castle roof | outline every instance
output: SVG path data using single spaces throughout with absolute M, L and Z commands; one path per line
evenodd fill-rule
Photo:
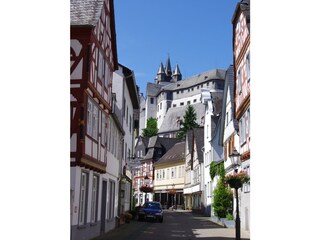
M 184 80 L 180 81 L 177 83 L 171 83 L 163 87 L 163 90 L 168 90 L 170 91 L 188 88 L 192 86 L 198 85 L 202 83 L 210 80 L 219 79 L 225 79 L 226 70 L 218 69 L 214 69 L 191 77 Z
M 176 121 L 181 120 L 183 120 L 183 116 L 185 115 L 186 109 L 188 105 L 184 105 L 186 106 L 178 107 L 173 107 L 169 108 L 166 114 L 158 132 L 158 134 L 160 133 L 173 132 L 178 131 L 180 128 L 180 124 Z M 201 103 L 197 103 L 192 105 L 194 107 L 196 114 L 197 118 L 197 122 L 200 126 L 201 124 L 201 118 L 204 116 L 205 112 L 205 105 Z

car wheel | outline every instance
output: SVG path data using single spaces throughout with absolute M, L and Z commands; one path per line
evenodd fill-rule
M 163 218 L 160 218 L 159 221 L 161 224 L 163 222 Z

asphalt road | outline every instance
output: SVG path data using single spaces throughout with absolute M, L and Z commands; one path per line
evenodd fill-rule
M 234 229 L 230 229 L 224 228 L 210 221 L 209 217 L 205 217 L 187 212 L 180 212 L 164 211 L 164 219 L 163 223 L 149 221 L 147 222 L 140 222 L 133 219 L 130 223 L 124 224 L 102 236 L 94 239 L 95 240 L 160 240 L 191 240 L 201 238 L 201 240 L 234 240 L 235 236 Z M 243 236 L 243 232 L 241 235 L 242 240 L 249 240 L 249 235 Z

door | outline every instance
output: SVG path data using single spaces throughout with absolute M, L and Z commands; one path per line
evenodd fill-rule
M 104 180 L 102 184 L 102 188 L 101 205 L 101 226 L 100 230 L 101 234 L 105 233 L 106 214 L 107 195 L 107 182 L 105 181 Z

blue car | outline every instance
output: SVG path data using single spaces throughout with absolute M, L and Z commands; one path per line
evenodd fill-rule
M 161 204 L 158 202 L 146 202 L 143 206 L 139 211 L 138 216 L 138 220 L 140 221 L 149 219 L 158 221 L 162 223 L 163 221 L 163 213 Z

